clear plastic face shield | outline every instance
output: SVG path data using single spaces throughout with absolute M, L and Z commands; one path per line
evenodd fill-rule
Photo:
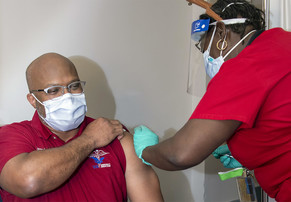
M 206 75 L 203 58 L 202 52 L 208 48 L 204 47 L 207 33 L 211 27 L 215 26 L 217 21 L 220 21 L 227 25 L 239 23 L 245 23 L 246 19 L 244 18 L 239 18 L 223 20 L 220 16 L 211 9 L 212 4 L 208 3 L 207 1 L 201 0 L 186 0 L 189 2 L 188 5 L 194 4 L 200 7 L 205 9 L 207 15 L 216 20 L 216 22 L 209 24 L 209 20 L 207 19 L 195 21 L 192 23 L 191 36 L 190 54 L 189 61 L 189 67 L 187 89 L 188 93 L 195 96 L 202 97 L 204 93 L 204 88 L 206 91 L 206 85 L 205 85 L 208 81 Z M 224 12 L 228 8 L 236 4 L 245 4 L 241 2 L 233 2 L 224 7 L 221 12 Z
M 196 48 L 202 52 L 204 47 L 206 35 L 209 28 L 209 25 L 210 19 L 200 19 L 202 20 L 197 20 L 192 23 L 191 35 L 191 39 L 195 44 Z
M 210 47 L 205 47 L 206 37 L 208 32 L 212 27 L 216 26 L 217 21 L 209 24 L 210 19 L 200 19 L 202 20 L 197 20 L 192 23 L 191 34 L 190 54 L 189 67 L 188 78 L 187 89 L 187 93 L 200 97 L 202 97 L 204 93 L 201 93 L 201 89 L 205 89 L 207 81 L 206 80 L 205 71 L 202 53 Z M 236 24 L 241 23 L 245 23 L 246 18 L 235 18 L 231 19 L 219 20 L 226 25 Z
M 194 95 L 198 97 L 202 97 L 204 93 L 202 93 L 206 90 L 206 86 L 205 84 L 206 82 L 205 69 L 200 67 L 203 66 L 203 62 L 202 58 L 203 58 L 200 53 L 196 47 L 199 47 L 201 50 L 201 45 L 205 44 L 203 43 L 203 39 L 205 39 L 206 33 L 208 31 L 209 25 L 209 20 L 204 21 L 206 22 L 202 22 L 192 23 L 191 36 L 192 36 L 193 40 L 191 38 L 190 54 L 189 61 L 188 76 L 187 91 L 189 94 Z M 193 4 L 205 9 L 207 15 L 211 17 L 215 20 L 219 21 L 223 19 L 211 9 L 212 4 L 206 1 L 202 0 L 186 0 L 190 3 L 187 4 L 190 6 Z

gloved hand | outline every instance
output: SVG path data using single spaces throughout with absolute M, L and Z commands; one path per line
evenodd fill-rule
M 230 155 L 226 154 L 226 155 L 220 157 L 220 160 L 224 167 L 229 168 L 238 168 L 243 166 L 235 159 Z
M 145 148 L 159 143 L 159 139 L 158 136 L 145 126 L 142 125 L 135 128 L 134 129 L 134 135 L 133 137 L 134 141 L 134 145 L 135 151 L 137 155 L 143 162 L 144 163 L 148 165 L 152 165 L 151 164 L 145 161 L 142 157 L 142 153 Z
M 231 155 L 231 153 L 229 149 L 227 144 L 225 144 L 220 146 L 216 149 L 215 149 L 213 153 L 212 153 L 214 157 L 218 159 L 219 158 L 224 155 L 227 154 Z
M 242 166 L 237 160 L 233 158 L 230 151 L 229 150 L 228 146 L 226 144 L 219 147 L 212 153 L 214 157 L 218 159 L 219 158 L 224 167 L 229 168 L 235 168 L 242 167 Z

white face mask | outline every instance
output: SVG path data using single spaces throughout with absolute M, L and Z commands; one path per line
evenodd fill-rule
M 67 131 L 75 129 L 83 122 L 87 109 L 85 97 L 84 93 L 76 94 L 67 93 L 63 95 L 62 96 L 45 101 L 43 103 L 41 102 L 32 94 L 33 96 L 39 103 L 43 105 L 45 109 L 46 116 L 45 118 L 43 117 L 39 114 L 40 117 L 51 127 L 56 130 L 61 131 Z
M 247 37 L 256 30 L 253 30 L 247 34 L 234 46 L 232 48 L 223 58 L 222 55 L 222 49 L 220 52 L 220 56 L 217 58 L 213 58 L 208 54 L 210 54 L 210 50 L 215 33 L 216 29 L 216 25 L 215 27 L 211 38 L 209 45 L 207 49 L 203 54 L 204 61 L 205 67 L 206 72 L 210 78 L 212 78 L 217 74 L 220 69 L 220 68 L 224 62 L 224 60 L 239 44 Z M 222 44 L 222 48 L 224 45 L 224 41 Z M 226 36 L 225 37 L 226 39 Z

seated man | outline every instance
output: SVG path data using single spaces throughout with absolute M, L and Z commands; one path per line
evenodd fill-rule
M 151 167 L 143 164 L 141 160 L 135 155 L 133 144 L 132 135 L 124 131 L 119 121 L 100 118 L 95 120 L 85 116 L 87 110 L 83 87 L 86 83 L 80 80 L 74 65 L 70 60 L 56 53 L 47 53 L 34 60 L 27 69 L 26 75 L 29 92 L 27 99 L 36 110 L 32 120 L 3 126 L 0 131 L 0 193 L 3 201 L 24 201 L 29 200 L 44 201 L 127 201 L 127 196 L 132 201 L 163 201 L 157 176 Z M 123 133 L 122 140 L 115 139 L 110 143 L 111 138 Z

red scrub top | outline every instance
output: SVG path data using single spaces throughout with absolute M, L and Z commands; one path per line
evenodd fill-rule
M 216 76 L 210 82 L 204 95 L 190 119 L 239 120 L 242 124 L 228 141 L 228 145 L 232 154 L 242 165 L 255 172 L 255 175 L 262 188 L 266 191 L 268 195 L 279 201 L 287 200 L 291 201 L 291 184 L 289 181 L 291 178 L 291 58 L 291 33 L 287 32 L 280 28 L 276 28 L 264 32 L 260 35 L 236 57 L 225 62 Z

